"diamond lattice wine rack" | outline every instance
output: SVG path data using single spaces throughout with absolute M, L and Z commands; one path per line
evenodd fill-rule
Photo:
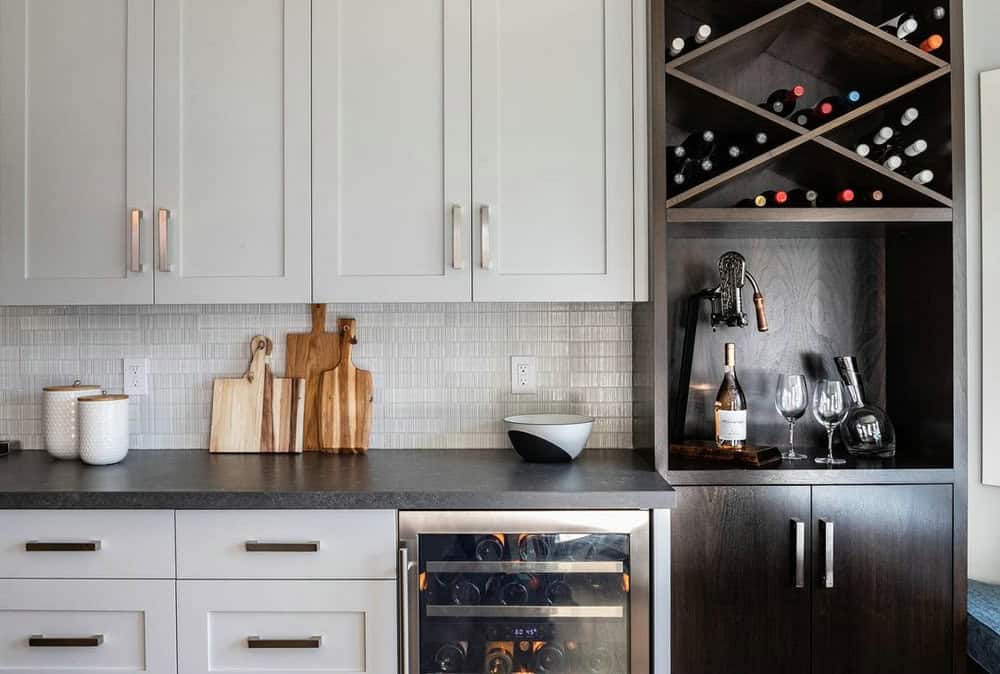
M 655 373 L 636 384 L 636 446 L 656 448 L 658 465 L 671 473 L 712 469 L 667 457 L 670 443 L 711 440 L 715 435 L 711 412 L 721 376 L 722 343 L 736 342 L 739 376 L 749 403 L 752 442 L 785 446 L 788 427 L 774 410 L 774 383 L 778 373 L 805 373 L 810 380 L 836 376 L 833 356 L 858 356 L 870 396 L 885 407 L 899 430 L 896 460 L 868 467 L 954 469 L 964 460 L 964 442 L 955 409 L 962 409 L 964 278 L 954 272 L 965 260 L 962 81 L 951 73 L 961 62 L 961 1 L 947 0 L 650 0 L 651 143 L 651 303 L 635 308 L 636 374 Z M 684 428 L 672 423 L 682 369 L 688 298 L 718 283 L 717 260 L 729 250 L 743 252 L 766 294 L 771 331 L 763 334 L 751 329 L 710 330 L 703 314 L 695 342 Z M 806 449 L 824 444 L 821 429 L 807 416 L 796 431 Z

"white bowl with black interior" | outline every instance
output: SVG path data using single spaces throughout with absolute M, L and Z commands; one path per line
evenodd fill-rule
M 531 414 L 508 417 L 504 419 L 505 430 L 514 449 L 521 457 L 530 462 L 569 462 L 577 458 L 586 446 L 593 428 L 594 419 L 586 416 L 561 414 Z

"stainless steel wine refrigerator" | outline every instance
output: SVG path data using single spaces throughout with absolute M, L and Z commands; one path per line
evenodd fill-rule
M 650 514 L 646 511 L 496 512 L 417 512 L 400 514 L 402 671 L 408 674 L 512 674 L 519 672 L 573 674 L 650 674 L 649 575 Z

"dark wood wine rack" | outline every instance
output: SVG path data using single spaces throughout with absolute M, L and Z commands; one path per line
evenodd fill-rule
M 951 478 L 965 462 L 965 347 L 963 81 L 951 71 L 961 67 L 961 2 L 951 1 L 945 48 L 930 54 L 876 27 L 880 21 L 906 9 L 924 12 L 942 0 L 650 0 L 651 301 L 635 308 L 636 445 L 654 449 L 661 471 L 702 470 L 704 464 L 668 460 L 670 440 L 708 440 L 711 436 L 711 400 L 718 382 L 722 342 L 736 341 L 741 380 L 751 402 L 751 429 L 758 443 L 779 444 L 784 438 L 784 423 L 773 410 L 773 377 L 781 371 L 833 376 L 833 355 L 857 354 L 865 370 L 870 395 L 900 421 L 897 460 L 865 466 L 865 473 L 904 466 Z M 670 408 L 677 397 L 685 307 L 690 295 L 717 282 L 716 261 L 726 249 L 744 252 L 768 299 L 772 331 L 760 336 L 751 329 L 712 332 L 703 314 L 696 343 L 685 429 L 670 428 Z M 666 149 L 703 128 L 726 134 L 765 131 L 771 140 L 768 150 L 686 189 L 669 192 Z M 935 171 L 935 181 L 925 186 L 856 154 L 853 145 L 912 106 L 919 108 L 918 129 L 931 146 L 913 165 Z M 864 97 L 859 106 L 809 130 L 758 106 L 770 91 L 801 82 L 810 101 L 857 88 Z M 878 206 L 802 208 L 737 208 L 737 202 L 767 189 L 806 188 L 828 193 L 847 187 L 879 189 L 886 197 Z M 691 34 L 701 22 L 714 26 L 714 38 L 672 60 L 665 57 L 668 37 Z M 820 429 L 807 418 L 799 425 L 808 444 L 820 445 Z

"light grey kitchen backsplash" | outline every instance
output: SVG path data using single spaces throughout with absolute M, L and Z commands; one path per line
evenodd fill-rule
M 540 412 L 570 412 L 597 417 L 590 447 L 623 448 L 632 447 L 632 305 L 625 304 L 362 304 L 328 306 L 328 330 L 335 330 L 337 317 L 357 318 L 359 343 L 353 351 L 357 366 L 373 371 L 376 389 L 371 448 L 496 448 L 508 446 L 500 421 L 507 415 Z M 130 425 L 133 449 L 208 447 L 213 378 L 241 375 L 246 367 L 251 336 L 264 333 L 275 341 L 274 372 L 284 374 L 286 333 L 309 331 L 309 305 L 212 305 L 188 306 L 0 307 L 0 439 L 20 439 L 26 448 L 41 448 L 41 389 L 48 385 L 72 383 L 76 379 L 121 392 L 123 357 L 149 358 L 149 395 L 132 397 Z M 514 396 L 510 390 L 510 356 L 537 356 L 538 393 Z

